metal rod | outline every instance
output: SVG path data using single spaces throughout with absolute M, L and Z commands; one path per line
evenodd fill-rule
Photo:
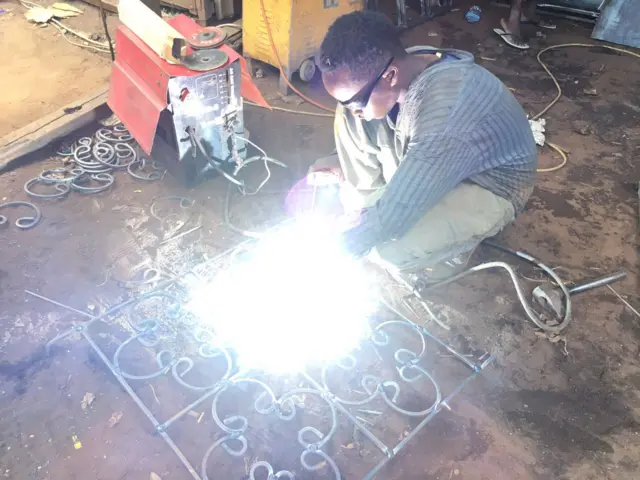
M 74 308 L 56 301 L 49 298 L 36 293 L 29 290 L 25 290 L 25 293 L 55 305 L 61 307 L 78 314 L 88 317 L 92 319 L 95 317 L 89 313 Z
M 86 330 L 81 333 L 116 378 L 121 385 L 151 422 L 157 430 L 159 423 L 153 414 L 146 406 L 110 361 L 91 337 Z M 202 480 L 199 475 L 182 452 L 167 433 L 163 431 L 158 432 L 180 460 L 195 480 Z
M 389 270 L 389 274 L 397 281 L 411 292 L 418 300 L 421 305 L 426 311 L 433 321 L 434 321 L 445 330 L 450 331 L 450 327 L 443 322 L 437 317 L 426 303 L 420 292 L 412 285 L 406 280 L 402 274 Z
M 440 411 L 440 408 L 434 408 L 431 413 L 424 418 L 409 434 L 394 447 L 390 456 L 386 458 L 381 459 L 379 463 L 362 479 L 365 480 L 372 480 L 388 462 L 402 450 Z M 463 389 L 466 384 L 477 376 L 481 370 L 475 371 L 469 376 L 443 400 L 439 403 L 442 406 L 448 407 L 449 402 Z
M 382 304 L 392 312 L 398 316 L 405 321 L 416 326 L 420 330 L 422 334 L 434 340 L 441 346 L 447 350 L 453 355 L 464 363 L 472 369 L 472 370 L 476 371 L 480 368 L 476 364 L 458 352 L 450 346 L 433 335 L 421 325 L 417 325 L 389 304 L 384 300 L 382 300 Z
M 354 423 L 376 447 L 387 456 L 391 455 L 391 450 L 381 441 L 359 420 L 343 405 L 339 402 L 335 402 L 336 407 Z M 312 377 L 305 372 L 303 374 L 308 381 L 318 390 L 321 392 L 326 392 L 325 388 L 321 385 Z
M 639 319 L 640 317 L 640 312 L 637 310 L 626 300 L 614 289 L 609 285 L 607 285 L 607 289 L 608 288 L 627 306 Z
M 577 285 L 573 287 L 569 288 L 569 293 L 573 295 L 579 293 L 593 289 L 611 284 L 619 280 L 623 279 L 627 276 L 627 272 L 623 270 L 617 272 Z
M 199 225 L 179 234 L 175 235 L 175 236 L 165 240 L 161 241 L 158 245 L 162 245 L 173 241 L 183 237 L 202 228 L 203 224 Z

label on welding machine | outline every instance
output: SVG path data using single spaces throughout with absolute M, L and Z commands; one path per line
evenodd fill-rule
M 213 74 L 209 75 L 203 76 L 196 78 L 196 95 L 203 101 L 214 99 L 218 97 L 219 93 L 219 85 L 223 85 L 226 79 L 224 74 Z

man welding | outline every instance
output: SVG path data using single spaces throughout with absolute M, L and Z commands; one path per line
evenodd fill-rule
M 347 210 L 360 212 L 357 224 L 342 234 L 344 247 L 355 256 L 365 255 L 387 268 L 400 273 L 421 272 L 424 281 L 440 281 L 465 267 L 474 250 L 483 239 L 496 235 L 522 211 L 533 189 L 537 164 L 536 146 L 524 111 L 512 94 L 495 76 L 475 63 L 472 54 L 462 51 L 415 47 L 405 50 L 394 25 L 382 14 L 371 12 L 354 12 L 337 19 L 326 34 L 317 57 L 325 88 L 339 103 L 336 111 L 334 127 L 337 155 L 313 166 L 307 182 L 318 184 L 333 178 L 340 178 L 342 203 Z

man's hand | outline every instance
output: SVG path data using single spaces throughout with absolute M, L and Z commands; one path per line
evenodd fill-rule
M 343 214 L 336 218 L 336 228 L 338 232 L 343 233 L 355 227 L 360 224 L 362 211 L 351 211 Z
M 307 176 L 307 185 L 318 187 L 338 184 L 343 181 L 343 177 L 342 173 L 340 169 L 324 168 L 314 170 L 310 170 Z

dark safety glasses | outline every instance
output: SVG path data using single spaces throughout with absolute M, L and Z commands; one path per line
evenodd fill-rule
M 348 100 L 340 103 L 346 108 L 350 110 L 363 110 L 367 105 L 376 86 L 395 58 L 391 57 L 379 74 L 367 85 Z

